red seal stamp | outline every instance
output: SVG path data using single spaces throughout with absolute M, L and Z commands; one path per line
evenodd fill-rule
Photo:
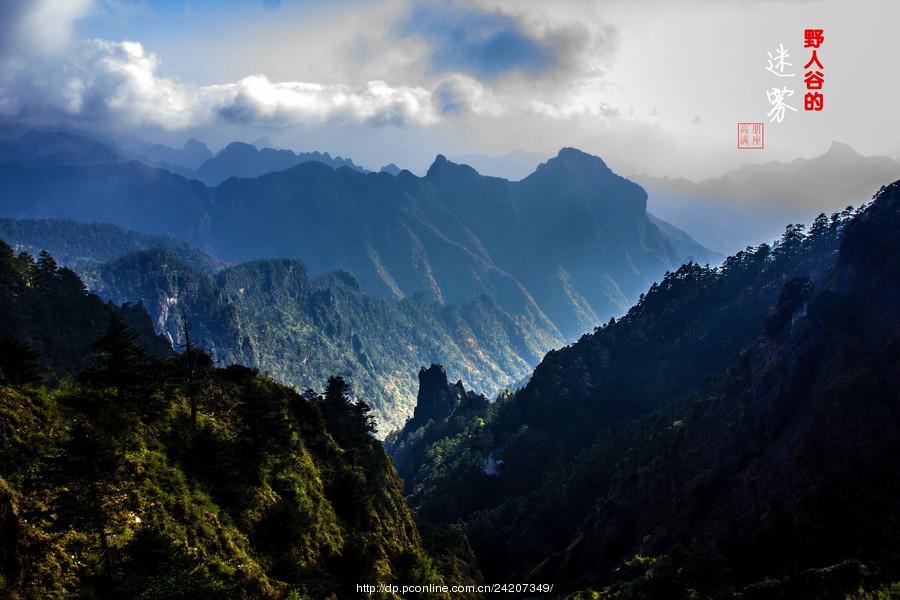
M 737 149 L 764 149 L 764 123 L 760 122 L 741 122 L 737 123 L 738 135 Z

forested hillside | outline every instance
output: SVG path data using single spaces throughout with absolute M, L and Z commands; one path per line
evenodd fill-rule
M 88 293 L 71 271 L 55 268 L 48 254 L 36 262 L 0 246 L 3 351 L 0 365 L 0 595 L 13 598 L 347 598 L 363 582 L 436 582 L 441 580 L 421 548 L 417 528 L 403 498 L 400 479 L 373 434 L 373 422 L 366 404 L 348 399 L 345 381 L 331 377 L 323 393 L 298 393 L 245 366 L 216 367 L 206 352 L 190 343 L 177 355 L 154 344 L 150 355 L 127 323 L 149 330 L 147 316 L 140 307 L 116 309 Z
M 156 328 L 177 347 L 183 345 L 185 317 L 195 339 L 223 364 L 239 363 L 265 370 L 277 380 L 303 389 L 317 384 L 331 374 L 341 375 L 353 382 L 352 393 L 371 402 L 382 435 L 402 425 L 414 406 L 416 390 L 415 372 L 420 365 L 438 362 L 450 365 L 480 390 L 492 394 L 528 375 L 548 349 L 563 342 L 552 330 L 545 330 L 521 316 L 510 315 L 484 296 L 461 306 L 443 306 L 419 294 L 397 302 L 365 295 L 353 276 L 342 272 L 311 279 L 304 264 L 294 260 L 261 260 L 234 266 L 211 276 L 193 270 L 172 254 L 161 249 L 135 252 L 100 266 L 94 273 L 96 293 L 117 303 L 142 302 L 152 316 Z
M 524 389 L 493 404 L 465 401 L 449 406 L 449 417 L 416 422 L 388 439 L 412 503 L 436 541 L 461 529 L 486 580 L 556 581 L 563 591 L 594 589 L 578 598 L 837 598 L 863 590 L 886 597 L 897 592 L 900 579 L 900 494 L 900 472 L 892 458 L 900 449 L 900 324 L 896 310 L 900 296 L 900 182 L 884 188 L 869 207 L 818 218 L 809 231 L 791 225 L 775 248 L 763 245 L 729 257 L 718 270 L 688 263 L 653 286 L 624 317 L 547 356 Z
M 94 284 L 95 272 L 100 265 L 135 251 L 155 248 L 167 250 L 196 271 L 211 274 L 225 267 L 224 263 L 197 250 L 185 243 L 170 237 L 143 234 L 123 229 L 114 225 L 102 223 L 79 223 L 66 219 L 26 220 L 0 219 L 0 239 L 7 241 L 16 252 L 26 252 L 36 256 L 42 251 L 50 253 L 56 261 L 72 269 L 90 286 Z
M 111 318 L 115 317 L 126 323 L 138 336 L 137 343 L 150 355 L 163 356 L 172 350 L 167 342 L 157 336 L 146 312 L 139 306 L 128 304 L 117 306 L 106 304 L 93 294 L 89 294 L 76 274 L 68 268 L 60 268 L 50 254 L 42 251 L 37 258 L 25 253 L 16 254 L 0 239 L 0 359 L 0 371 L 5 381 L 38 381 L 50 383 L 87 366 L 86 358 L 90 353 L 91 343 L 104 333 Z

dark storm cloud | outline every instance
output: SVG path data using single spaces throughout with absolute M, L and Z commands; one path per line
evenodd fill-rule
M 399 31 L 400 35 L 415 36 L 426 41 L 431 47 L 430 60 L 432 68 L 438 72 L 462 72 L 483 80 L 494 80 L 511 73 L 539 76 L 570 68 L 577 64 L 579 56 L 591 42 L 589 30 L 576 24 L 539 31 L 531 31 L 521 18 L 507 13 L 483 9 L 473 5 L 450 2 L 429 2 L 415 7 L 408 19 L 401 24 Z M 614 31 L 606 28 L 602 45 L 609 47 Z

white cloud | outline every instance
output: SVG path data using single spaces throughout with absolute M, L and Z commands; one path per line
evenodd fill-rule
M 197 85 L 161 74 L 161 61 L 139 42 L 96 39 L 74 41 L 74 24 L 95 9 L 94 0 L 11 0 L 0 8 L 0 32 L 5 40 L 0 45 L 0 114 L 37 121 L 125 127 L 156 127 L 171 131 L 226 123 L 254 127 L 276 127 L 346 123 L 371 125 L 426 126 L 471 115 L 485 117 L 523 115 L 558 120 L 600 115 L 610 119 L 617 111 L 571 90 L 569 84 L 540 87 L 519 80 L 491 86 L 458 71 L 448 71 L 409 86 L 378 79 L 356 84 L 301 81 L 274 81 L 262 73 L 215 85 Z
M 273 83 L 264 75 L 247 76 L 233 83 L 199 86 L 159 75 L 160 60 L 136 41 L 73 40 L 74 23 L 95 8 L 93 0 L 10 0 L 0 5 L 0 114 L 54 122 L 60 120 L 128 126 L 155 126 L 169 130 L 215 124 L 216 120 L 259 126 L 275 126 L 340 122 L 404 125 L 430 125 L 439 119 L 431 91 L 418 86 L 392 86 L 380 79 L 357 86 L 290 81 Z
M 620 110 L 603 102 L 573 98 L 565 102 L 553 103 L 534 100 L 529 105 L 529 111 L 534 114 L 554 119 L 569 119 L 585 117 L 598 117 L 606 119 L 612 119 L 620 116 Z
M 376 124 L 391 124 L 401 126 L 408 124 L 427 125 L 436 122 L 438 117 L 434 109 L 431 92 L 421 87 L 393 87 L 383 81 L 370 81 L 363 87 L 356 89 L 346 85 L 327 85 L 303 82 L 271 82 L 265 75 L 252 75 L 230 84 L 209 86 L 200 89 L 201 103 L 211 107 L 213 113 L 229 121 L 264 126 L 314 123 L 318 124 L 335 120 Z
M 158 75 L 159 60 L 136 42 L 113 42 L 105 40 L 86 40 L 77 44 L 63 57 L 24 60 L 18 56 L 5 59 L 0 80 L 0 111 L 8 115 L 70 119 L 87 122 L 112 120 L 121 125 L 155 125 L 168 130 L 210 124 L 217 119 L 260 126 L 273 126 L 346 121 L 359 123 L 404 125 L 408 124 L 429 125 L 438 119 L 430 91 L 420 87 L 393 87 L 383 81 L 371 81 L 360 87 L 302 82 L 271 82 L 263 75 L 248 76 L 234 83 L 197 87 Z
M 498 116 L 504 114 L 509 105 L 503 106 L 497 99 L 492 91 L 486 88 L 477 80 L 461 74 L 451 74 L 443 79 L 435 88 L 433 96 L 433 101 L 440 115 L 457 115 L 472 114 L 484 116 Z
M 175 81 L 157 76 L 158 61 L 154 55 L 145 52 L 141 44 L 134 42 L 112 42 L 104 40 L 84 40 L 75 44 L 63 55 L 23 58 L 15 56 L 5 59 L 0 77 L 0 110 L 8 115 L 52 119 L 66 119 L 87 122 L 114 120 L 123 124 L 137 125 L 152 124 L 172 129 L 189 125 L 197 116 L 196 96 L 185 86 Z
M 14 49 L 23 50 L 30 55 L 57 52 L 66 47 L 72 38 L 73 24 L 91 12 L 95 6 L 93 0 L 3 0 L 0 4 L 0 55 L 4 55 Z
M 558 106 L 536 102 L 521 104 L 511 97 L 497 97 L 476 80 L 462 74 L 451 74 L 439 80 L 431 90 L 418 86 L 393 86 L 382 80 L 370 81 L 360 86 L 293 81 L 272 82 L 263 74 L 250 75 L 232 83 L 204 86 L 195 86 L 159 75 L 159 60 L 139 43 L 131 41 L 117 42 L 95 39 L 74 43 L 68 53 L 37 57 L 10 56 L 5 59 L 0 77 L 0 112 L 10 116 L 69 120 L 85 123 L 101 122 L 129 126 L 156 126 L 169 130 L 214 124 L 218 120 L 246 125 L 269 127 L 343 122 L 403 126 L 410 125 L 427 126 L 444 119 L 470 114 L 496 116 L 510 112 L 532 113 L 554 118 L 566 118 L 593 113 L 598 107 Z
M 73 25 L 76 21 L 86 16 L 94 7 L 94 0 L 33 0 L 22 15 L 20 26 L 20 31 L 27 36 L 27 42 L 33 50 L 45 53 L 58 51 L 66 47 L 71 40 Z

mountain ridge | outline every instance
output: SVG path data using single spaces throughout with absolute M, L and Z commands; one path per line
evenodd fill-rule
M 411 504 L 436 537 L 461 528 L 486 580 L 554 581 L 575 598 L 836 597 L 867 591 L 876 594 L 896 587 L 900 550 L 894 536 L 900 475 L 888 458 L 900 447 L 897 427 L 900 404 L 896 384 L 900 328 L 895 309 L 900 296 L 900 184 L 885 186 L 868 206 L 815 220 L 808 234 L 795 225 L 788 226 L 776 247 L 763 244 L 728 257 L 718 270 L 687 264 L 652 286 L 626 315 L 585 335 L 576 343 L 547 354 L 525 387 L 492 403 L 460 402 L 444 376 L 437 387 L 449 388 L 456 401 L 423 389 L 424 410 L 429 416 L 388 437 L 387 446 L 405 479 Z
M 415 406 L 415 367 L 422 362 L 441 361 L 464 373 L 469 381 L 490 394 L 526 376 L 548 348 L 563 343 L 554 333 L 500 310 L 488 297 L 477 298 L 462 306 L 441 306 L 423 297 L 410 297 L 398 302 L 364 295 L 353 275 L 342 271 L 312 278 L 303 263 L 295 259 L 262 259 L 227 267 L 213 274 L 197 273 L 166 249 L 147 249 L 128 254 L 101 265 L 92 273 L 93 289 L 100 297 L 118 303 L 141 303 L 149 313 L 157 332 L 165 336 L 175 348 L 186 345 L 184 328 L 187 321 L 192 339 L 223 364 L 242 364 L 264 370 L 280 381 L 302 390 L 335 373 L 352 382 L 351 395 L 368 399 L 378 420 L 380 436 L 401 425 Z
M 20 218 L 72 218 L 79 221 L 106 221 L 133 230 L 176 237 L 211 255 L 230 262 L 261 258 L 292 257 L 302 259 L 316 275 L 344 268 L 354 273 L 366 292 L 396 299 L 422 291 L 441 303 L 460 304 L 485 293 L 505 309 L 556 328 L 569 340 L 613 314 L 620 314 L 645 285 L 683 262 L 683 243 L 673 245 L 645 213 L 646 195 L 640 187 L 611 172 L 602 160 L 568 148 L 519 183 L 480 175 L 473 169 L 438 158 L 424 178 L 405 171 L 396 176 L 331 168 L 314 160 L 251 179 L 231 178 L 214 188 L 133 162 L 101 167 L 52 167 L 44 170 L 0 164 L 0 178 L 7 184 L 0 193 L 0 214 Z M 697 260 L 716 260 L 708 251 Z
M 812 221 L 818 213 L 840 210 L 864 197 L 871 197 L 885 181 L 894 181 L 900 174 L 900 163 L 887 157 L 862 155 L 847 144 L 833 141 L 827 151 L 812 158 L 798 158 L 788 162 L 774 161 L 744 166 L 715 177 L 694 182 L 683 178 L 657 178 L 644 175 L 633 176 L 635 180 L 645 186 L 650 197 L 649 211 L 686 231 L 706 246 L 730 253 L 762 241 L 773 241 L 785 222 L 804 223 Z
M 210 186 L 214 187 L 232 177 L 247 178 L 257 177 L 268 173 L 285 170 L 306 162 L 316 161 L 325 164 L 332 168 L 346 167 L 363 172 L 363 168 L 355 164 L 352 160 L 339 157 L 331 157 L 328 152 L 322 153 L 316 151 L 296 153 L 289 149 L 258 148 L 254 145 L 241 142 L 232 142 L 207 159 L 193 171 L 186 171 L 182 174 L 198 179 Z
M 189 345 L 176 354 L 168 347 L 154 354 L 139 342 L 149 323 L 141 307 L 114 306 L 85 291 L 82 282 L 45 252 L 36 260 L 0 244 L 0 401 L 0 593 L 9 598 L 67 598 L 86 594 L 98 598 L 335 598 L 353 595 L 358 581 L 440 583 L 444 580 L 422 548 L 416 523 L 402 496 L 402 482 L 376 439 L 367 405 L 349 399 L 344 379 L 329 377 L 322 393 L 308 390 L 301 395 L 252 369 L 236 365 L 220 368 L 201 349 Z

